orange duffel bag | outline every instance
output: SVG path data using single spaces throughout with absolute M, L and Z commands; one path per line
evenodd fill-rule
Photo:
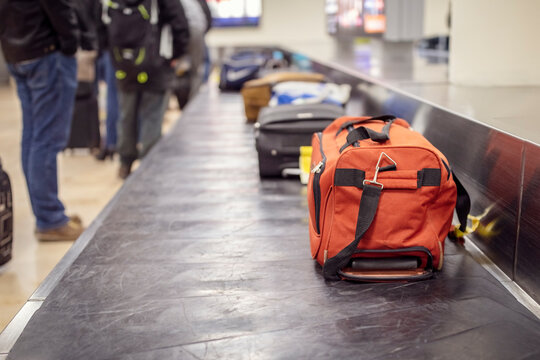
M 337 119 L 322 132 L 314 134 L 312 141 L 311 173 L 308 184 L 308 195 L 311 254 L 321 264 L 324 277 L 329 280 L 345 279 L 363 281 L 410 281 L 426 279 L 432 276 L 434 270 L 441 270 L 443 262 L 444 242 L 451 228 L 454 208 L 461 223 L 460 229 L 464 231 L 470 206 L 468 194 L 452 172 L 444 155 L 419 133 L 412 130 L 406 121 L 389 115 L 377 117 L 342 117 Z

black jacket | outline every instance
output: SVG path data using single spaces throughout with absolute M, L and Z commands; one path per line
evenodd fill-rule
M 172 59 L 168 60 L 162 59 L 141 69 L 126 70 L 116 58 L 114 46 L 115 41 L 111 27 L 120 25 L 117 29 L 126 28 L 121 24 L 109 24 L 109 49 L 113 55 L 113 61 L 116 68 L 126 72 L 126 77 L 118 81 L 119 88 L 124 91 L 149 91 L 160 92 L 165 91 L 171 88 L 174 77 L 174 70 L 171 65 L 171 60 L 180 58 L 187 50 L 189 39 L 189 30 L 187 21 L 184 10 L 179 0 L 157 0 L 159 16 L 158 25 L 159 29 L 162 29 L 164 25 L 170 25 L 172 36 Z M 143 83 L 139 82 L 137 76 L 140 71 L 144 71 L 148 75 L 147 80 Z M 155 33 L 156 37 L 153 42 L 155 48 L 153 52 L 157 54 L 160 41 L 159 34 Z M 132 5 L 141 3 L 141 0 L 122 0 L 127 4 Z M 109 9 L 109 13 L 114 10 Z
M 98 47 L 100 54 L 104 51 L 108 50 L 109 46 L 108 45 L 108 39 L 107 26 L 104 22 L 102 17 L 102 13 L 103 9 L 100 1 L 100 6 L 99 11 L 100 13 L 99 18 L 97 24 L 97 31 Z
M 98 31 L 98 27 L 101 22 L 101 0 L 75 0 L 75 10 L 79 27 L 80 35 L 80 47 L 84 50 L 99 50 Z
M 67 55 L 73 55 L 78 48 L 79 34 L 77 20 L 71 0 L 0 0 L 0 39 L 5 58 L 8 63 L 14 63 L 39 58 L 58 49 Z

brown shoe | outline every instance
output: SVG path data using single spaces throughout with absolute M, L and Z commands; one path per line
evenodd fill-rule
M 74 223 L 82 226 L 82 219 L 77 215 L 69 215 L 69 220 L 70 220 Z M 38 232 L 37 228 L 35 228 L 34 231 L 34 233 Z
M 77 215 L 71 215 L 70 214 L 69 219 L 72 221 L 77 224 L 82 225 L 82 219 Z
M 60 227 L 52 229 L 46 230 L 36 230 L 35 233 L 36 238 L 40 241 L 74 241 L 80 236 L 84 229 L 79 218 L 74 220 L 70 218 L 70 220 L 64 225 Z

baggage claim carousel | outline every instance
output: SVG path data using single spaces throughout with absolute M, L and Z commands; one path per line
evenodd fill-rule
M 221 93 L 212 85 L 203 89 L 189 105 L 173 129 L 151 152 L 142 164 L 50 275 L 0 337 L 0 359 L 219 359 L 536 359 L 540 358 L 540 321 L 462 247 L 447 240 L 444 269 L 431 280 L 414 283 L 363 284 L 347 282 L 324 282 L 320 267 L 310 258 L 306 188 L 296 179 L 259 180 L 252 125 L 245 124 L 241 96 L 237 93 Z M 352 114 L 361 114 L 365 106 L 355 93 L 355 98 L 347 110 Z

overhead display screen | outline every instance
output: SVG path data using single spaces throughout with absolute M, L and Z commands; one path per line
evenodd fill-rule
M 206 0 L 212 13 L 213 23 L 212 21 L 214 27 L 227 27 L 250 26 L 258 26 L 259 24 L 262 13 L 262 0 Z
M 333 35 L 337 33 L 338 21 L 338 0 L 326 0 L 325 8 L 327 23 L 327 29 L 328 33 Z
M 383 33 L 386 29 L 386 21 L 384 1 L 382 0 L 364 0 L 363 10 L 364 24 L 364 32 L 367 34 L 379 34 Z
M 339 36 L 378 36 L 383 34 L 386 29 L 386 24 L 385 5 L 384 0 L 326 0 L 327 31 L 331 34 L 336 34 Z

